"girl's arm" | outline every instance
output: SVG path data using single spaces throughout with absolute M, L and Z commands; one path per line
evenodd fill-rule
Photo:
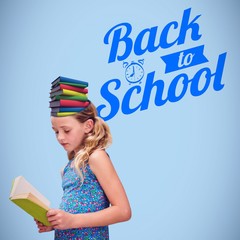
M 129 202 L 122 184 L 118 176 L 110 159 L 104 150 L 97 150 L 89 157 L 89 164 L 91 169 L 96 176 L 98 180 L 110 202 L 111 206 L 103 210 L 97 212 L 78 214 L 73 214 L 67 213 L 61 210 L 49 210 L 48 214 L 47 214 L 49 222 L 51 223 L 54 228 L 61 229 L 77 228 L 86 227 L 91 227 L 104 226 L 120 222 L 129 220 L 131 217 L 131 210 Z

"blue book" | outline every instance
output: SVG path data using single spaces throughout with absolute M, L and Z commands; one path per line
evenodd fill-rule
M 60 112 L 80 112 L 86 108 L 77 108 L 71 107 L 73 108 L 69 107 L 61 107 L 59 108 L 55 107 L 57 108 L 52 108 L 51 112 L 53 113 Z
M 76 86 L 84 88 L 88 87 L 88 82 L 83 81 L 69 78 L 61 76 L 60 76 L 52 82 L 52 88 L 56 87 L 56 85 L 61 83 L 64 84 L 69 85 Z

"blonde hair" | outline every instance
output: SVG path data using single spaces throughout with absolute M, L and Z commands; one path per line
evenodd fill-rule
M 81 149 L 75 154 L 74 152 L 68 152 L 68 157 L 71 161 L 74 157 L 74 167 L 77 172 L 82 179 L 84 178 L 83 171 L 87 164 L 89 159 L 89 156 L 97 149 L 106 149 L 112 142 L 112 137 L 108 125 L 97 115 L 97 111 L 94 105 L 90 102 L 89 106 L 87 108 L 73 116 L 81 123 L 83 123 L 89 119 L 93 121 L 94 125 L 92 130 L 87 134 L 82 143 Z

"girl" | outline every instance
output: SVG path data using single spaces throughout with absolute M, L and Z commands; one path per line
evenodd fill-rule
M 97 116 L 97 112 L 95 106 L 89 101 L 89 105 L 83 110 L 71 116 L 59 117 L 51 117 L 52 127 L 56 135 L 58 141 L 68 153 L 69 161 L 63 172 L 63 181 L 62 185 L 64 191 L 61 204 L 59 209 L 52 209 L 48 211 L 47 216 L 50 223 L 51 227 L 44 226 L 41 222 L 36 221 L 40 233 L 55 230 L 55 239 L 96 239 L 102 240 L 109 239 L 108 225 L 129 220 L 131 217 L 131 211 L 128 199 L 124 189 L 111 161 L 105 149 L 111 142 L 111 136 L 109 128 L 105 122 Z

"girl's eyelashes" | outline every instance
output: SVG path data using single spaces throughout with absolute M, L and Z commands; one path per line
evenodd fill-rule
M 63 129 L 64 133 L 68 133 L 72 130 L 69 129 Z M 60 132 L 59 131 L 54 130 L 54 131 L 56 135 Z

